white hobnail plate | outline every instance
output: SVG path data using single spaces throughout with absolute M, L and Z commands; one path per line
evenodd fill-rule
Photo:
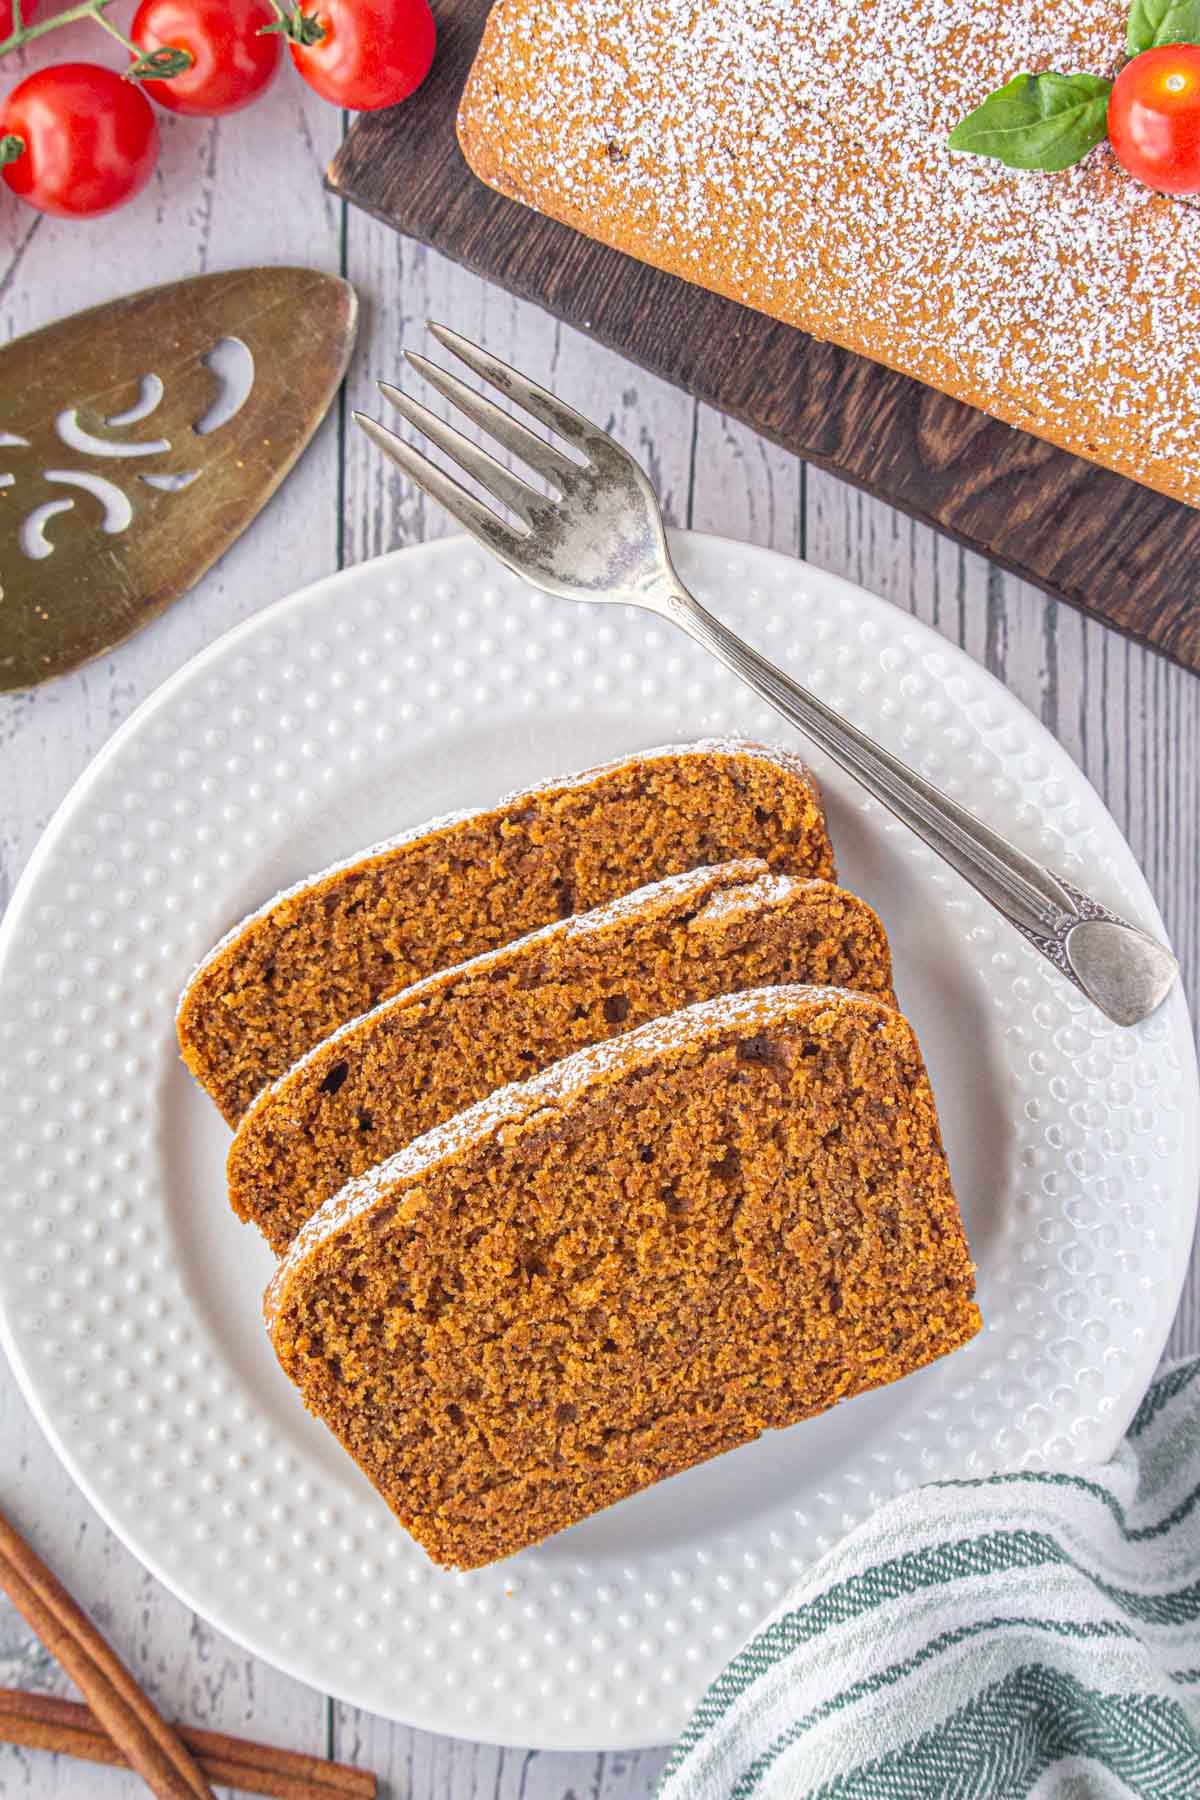
M 923 1480 L 1036 1461 L 1079 1462 L 1110 1453 L 1156 1365 L 1185 1272 L 1197 1194 L 1197 1078 L 1183 995 L 1135 1031 L 1109 1025 L 929 852 L 817 756 L 843 880 L 877 907 L 893 939 L 899 993 L 925 1048 L 979 1277 L 985 1330 L 966 1350 L 904 1382 L 677 1477 L 500 1566 L 463 1576 L 435 1570 L 300 1401 L 274 1363 L 258 1311 L 272 1258 L 223 1198 L 224 1127 L 175 1056 L 174 1001 L 193 963 L 229 924 L 285 883 L 422 818 L 639 747 L 727 730 L 797 742 L 740 684 L 680 636 L 634 611 L 557 604 L 523 587 L 461 539 L 411 549 L 338 574 L 260 613 L 199 656 L 139 709 L 82 777 L 39 843 L 0 933 L 0 1134 L 7 1166 L 0 1206 L 0 1325 L 15 1372 L 50 1440 L 93 1504 L 134 1553 L 190 1606 L 257 1654 L 337 1697 L 414 1724 L 480 1740 L 563 1748 L 629 1747 L 672 1739 L 705 1684 L 806 1563 L 888 1496 Z M 1091 787 L 1049 735 L 1004 688 L 932 631 L 862 590 L 780 555 L 708 537 L 676 539 L 682 575 L 716 611 L 829 701 L 1052 866 L 1154 931 L 1162 925 L 1134 858 Z

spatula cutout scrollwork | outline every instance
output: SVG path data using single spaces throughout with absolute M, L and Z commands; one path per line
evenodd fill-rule
M 285 268 L 242 271 L 173 284 L 69 318 L 0 349 L 0 690 L 29 686 L 74 667 L 120 642 L 185 592 L 248 524 L 291 466 L 325 413 L 345 370 L 354 335 L 355 299 L 347 283 L 315 271 Z

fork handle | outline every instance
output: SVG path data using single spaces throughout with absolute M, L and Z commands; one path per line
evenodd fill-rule
M 809 737 L 961 875 L 1066 977 L 1115 1022 L 1128 1026 L 1148 1016 L 1164 998 L 1179 972 L 1174 957 L 1163 945 L 1034 860 L 879 745 L 740 639 L 696 600 L 677 579 L 655 598 L 657 608 L 741 679 L 788 722 Z

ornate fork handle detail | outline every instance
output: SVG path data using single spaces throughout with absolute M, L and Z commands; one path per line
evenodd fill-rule
M 1148 935 L 1046 869 L 867 736 L 736 636 L 679 583 L 655 594 L 654 607 L 732 671 L 792 725 L 816 743 L 972 885 L 1080 990 L 1119 1024 L 1135 1024 L 1158 1005 L 1174 981 L 1178 968 L 1172 954 Z

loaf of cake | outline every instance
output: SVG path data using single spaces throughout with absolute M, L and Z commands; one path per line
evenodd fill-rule
M 856 7 L 837 0 L 497 0 L 461 104 L 458 135 L 471 168 L 497 190 L 641 259 L 909 374 L 1057 444 L 1193 504 L 1200 500 L 1200 208 L 1142 187 L 1122 171 L 1106 144 L 1060 174 L 1021 172 L 947 150 L 946 135 L 993 90 L 1020 72 L 1113 73 L 1123 59 L 1127 6 L 1115 0 L 876 0 Z
M 266 1321 L 280 1364 L 435 1562 L 469 1569 L 509 1555 L 664 1477 L 908 1373 L 965 1343 L 979 1328 L 972 1267 L 941 1143 L 934 1101 L 911 1026 L 885 1002 L 835 989 L 784 986 L 709 1000 L 572 1055 L 526 1083 L 507 1087 L 428 1133 L 330 1199 L 299 1231 L 264 1297 Z
M 416 1137 L 510 1082 L 525 1080 L 574 1051 L 721 992 L 801 982 L 841 986 L 892 1000 L 890 951 L 879 919 L 861 900 L 826 882 L 773 874 L 753 860 L 688 871 L 544 929 L 410 986 L 331 1036 L 258 1097 L 238 1126 L 228 1160 L 230 1201 L 240 1218 L 252 1220 L 280 1253 L 306 1219 L 347 1181 L 390 1156 Z
M 338 1027 L 422 977 L 671 873 L 747 855 L 761 856 L 774 870 L 829 879 L 835 869 L 819 793 L 806 767 L 789 752 L 734 740 L 705 740 L 692 745 L 649 750 L 512 795 L 485 811 L 462 813 L 426 824 L 319 874 L 275 897 L 227 935 L 198 967 L 181 996 L 177 1024 L 182 1057 L 233 1126 L 257 1094 Z

